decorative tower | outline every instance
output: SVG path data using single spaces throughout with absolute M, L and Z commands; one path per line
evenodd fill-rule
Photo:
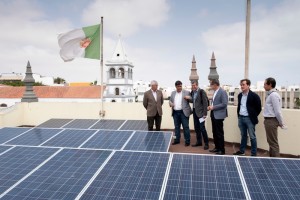
M 135 96 L 133 88 L 133 65 L 128 59 L 122 44 L 121 40 L 121 36 L 119 34 L 119 39 L 114 52 L 111 59 L 106 62 L 107 70 L 107 75 L 106 88 L 104 92 L 104 100 L 107 102 L 135 102 Z
M 31 67 L 29 62 L 28 60 L 26 71 L 26 75 L 24 79 L 24 83 L 26 87 L 26 89 L 21 100 L 21 102 L 38 102 L 38 99 L 33 90 L 33 86 L 35 82 L 34 77 L 33 79 Z
M 199 79 L 199 75 L 198 77 L 196 65 L 195 56 L 193 55 L 192 65 L 191 69 L 191 73 L 189 77 L 189 79 L 192 83 L 192 81 L 198 81 Z
M 215 59 L 216 61 L 215 56 L 213 51 L 211 61 L 210 72 L 208 76 L 208 80 L 217 79 L 219 79 L 219 76 L 216 69 L 217 68 L 216 66 Z

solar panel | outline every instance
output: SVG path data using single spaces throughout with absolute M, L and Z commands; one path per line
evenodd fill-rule
M 95 199 L 153 199 L 157 200 L 159 198 L 169 158 L 169 154 L 165 153 L 132 152 L 118 151 L 111 158 L 95 179 L 83 194 L 82 199 L 94 200 Z
M 170 132 L 143 132 L 139 131 L 134 134 L 128 143 L 125 147 L 124 150 L 129 150 L 146 151 L 150 151 L 167 152 L 169 147 L 170 142 L 172 137 L 172 133 Z
M 61 129 L 47 129 L 35 128 L 18 137 L 5 143 L 5 144 L 18 145 L 28 145 L 37 146 L 41 144 L 49 139 L 59 132 L 63 130 Z
M 15 187 L 2 198 L 5 199 L 74 199 L 88 182 L 110 154 L 110 151 L 88 150 L 68 149 L 64 149 L 36 171 L 30 176 Z
M 51 148 L 28 147 L 16 147 L 6 152 L 0 156 L 0 194 L 12 186 L 39 165 L 57 151 L 59 149 Z M 0 198 L 1 200 L 1 195 Z
M 121 130 L 146 130 L 144 131 L 148 130 L 148 125 L 146 120 L 127 120 L 124 124 L 120 129 Z
M 43 143 L 43 146 L 47 146 L 66 147 L 78 147 L 85 141 L 90 137 L 97 131 L 95 130 L 79 130 L 71 129 L 67 129 L 65 130 L 64 130 L 60 133 L 45 143 Z
M 1 146 L 0 144 L 0 154 L 11 148 L 11 146 Z
M 4 143 L 13 138 L 31 129 L 29 128 L 4 128 L 0 129 L 0 144 Z
M 80 147 L 85 148 L 105 149 L 111 149 L 120 150 L 124 145 L 131 135 L 132 135 L 133 131 L 111 131 L 101 130 L 98 132 L 84 144 Z
M 233 157 L 215 156 L 192 155 L 180 154 L 174 154 L 169 174 L 165 192 L 164 199 L 235 199 L 246 199 L 243 188 L 235 162 Z
M 124 120 L 109 120 L 103 119 L 99 121 L 90 128 L 93 129 L 103 129 L 118 130 L 121 125 L 126 121 Z
M 99 120 L 96 119 L 76 119 L 67 124 L 62 127 L 62 128 L 66 128 L 83 129 L 87 129 L 93 125 Z
M 259 158 L 255 158 L 239 157 L 238 160 L 242 170 L 245 181 L 246 181 L 249 192 L 252 199 L 295 199 L 293 200 L 300 199 L 300 160 L 281 159 Z
M 74 119 L 52 119 L 48 120 L 37 126 L 37 127 L 50 128 L 60 128 L 73 120 Z

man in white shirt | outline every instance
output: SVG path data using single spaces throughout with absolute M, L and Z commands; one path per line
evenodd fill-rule
M 172 114 L 174 121 L 175 131 L 175 135 L 176 137 L 171 145 L 175 145 L 180 143 L 180 136 L 181 138 L 180 129 L 181 125 L 182 125 L 184 133 L 185 142 L 185 146 L 189 146 L 190 144 L 190 137 L 189 120 L 189 116 L 190 116 L 192 112 L 191 108 L 187 99 L 191 98 L 190 96 L 190 92 L 186 90 L 182 90 L 182 82 L 180 81 L 176 81 L 175 84 L 176 90 L 171 93 L 169 104 L 171 108 L 172 106 Z
M 215 79 L 214 79 L 210 81 L 210 85 L 214 92 L 212 103 L 212 105 L 208 106 L 208 110 L 212 111 L 211 112 L 211 115 L 212 129 L 215 148 L 209 151 L 220 155 L 224 155 L 225 153 L 225 149 L 224 142 L 225 144 L 224 137 L 224 132 L 223 123 L 224 119 L 228 116 L 227 111 L 228 100 L 228 96 L 225 90 L 223 90 L 220 86 L 219 80 Z
M 263 117 L 264 115 L 264 124 L 266 133 L 267 141 L 269 145 L 269 153 L 270 157 L 280 157 L 280 153 L 278 139 L 278 127 L 279 125 L 282 129 L 284 126 L 284 124 L 282 115 L 281 110 L 282 104 L 280 95 L 277 92 L 275 88 L 276 86 L 276 81 L 275 79 L 270 77 L 265 80 L 264 84 L 264 88 L 267 92 L 266 100 L 265 103 Z

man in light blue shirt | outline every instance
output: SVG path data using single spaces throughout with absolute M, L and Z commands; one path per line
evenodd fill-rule
M 278 140 L 278 126 L 282 128 L 284 127 L 284 124 L 282 115 L 281 110 L 282 104 L 280 95 L 277 92 L 275 88 L 276 86 L 276 81 L 275 79 L 270 77 L 265 80 L 264 87 L 267 92 L 263 116 L 264 114 L 264 122 L 267 140 L 267 141 L 269 145 L 269 153 L 270 157 L 280 157 L 280 152 Z

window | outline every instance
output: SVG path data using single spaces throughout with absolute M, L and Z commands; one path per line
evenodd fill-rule
M 115 70 L 116 69 L 112 68 L 110 70 L 110 78 L 115 78 Z
M 115 95 L 119 95 L 119 88 L 115 88 Z
M 124 69 L 123 68 L 119 68 L 118 73 L 118 77 L 120 78 L 124 78 Z

